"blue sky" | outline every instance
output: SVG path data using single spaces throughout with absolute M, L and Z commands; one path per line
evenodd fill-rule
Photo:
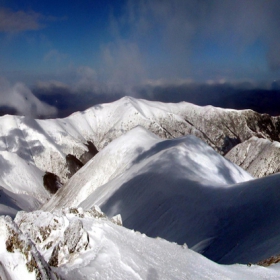
M 12 20 L 15 21 L 20 17 L 18 13 L 22 13 L 19 22 L 13 26 L 12 22 L 1 23 L 1 45 L 0 49 L 1 69 L 1 73 L 10 72 L 22 72 L 26 74 L 42 76 L 54 73 L 58 74 L 76 67 L 89 65 L 94 67 L 99 58 L 100 46 L 107 43 L 109 39 L 109 18 L 112 10 L 118 10 L 117 2 L 95 1 L 84 0 L 82 1 L 71 1 L 71 5 L 65 5 L 65 2 L 55 1 L 3 1 L 2 8 L 4 16 L 15 18 Z
M 102 1 L 86 0 L 63 2 L 65 1 L 39 1 L 1 0 L 0 5 L 1 12 L 0 31 L 0 75 L 16 81 L 35 83 L 39 80 L 60 79 L 66 82 L 72 79 L 76 71 L 82 67 L 88 67 L 95 70 L 97 80 L 106 81 L 132 83 L 141 82 L 146 79 L 187 79 L 201 82 L 211 80 L 217 81 L 222 80 L 232 81 L 241 80 L 264 81 L 278 79 L 280 61 L 278 48 L 280 44 L 277 38 L 280 25 L 278 18 L 280 7 L 277 1 L 258 0 L 254 1 L 204 1 L 200 0 L 184 1 L 120 1 L 106 0 Z
M 115 90 L 126 90 L 141 84 L 188 83 L 229 83 L 236 84 L 246 82 L 258 87 L 269 87 L 274 80 L 278 81 L 280 72 L 280 16 L 280 1 L 276 0 L 161 0 L 121 0 L 75 0 L 71 1 L 37 0 L 0 0 L 0 95 L 7 94 L 17 83 L 21 83 L 32 91 L 33 87 L 52 88 L 68 88 L 72 93 L 81 91 L 109 93 Z

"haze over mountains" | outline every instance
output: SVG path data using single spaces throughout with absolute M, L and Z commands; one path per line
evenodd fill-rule
M 125 97 L 115 102 L 98 105 L 63 119 L 36 120 L 31 118 L 7 115 L 0 118 L 1 129 L 0 142 L 1 185 L 0 214 L 16 217 L 14 221 L 8 218 L 1 218 L 1 277 L 17 279 L 21 270 L 30 278 L 55 279 L 59 277 L 70 279 L 90 278 L 102 279 L 106 276 L 110 279 L 171 279 L 222 279 L 226 277 L 230 279 L 277 279 L 280 273 L 278 264 L 270 268 L 235 266 L 226 267 L 214 263 L 209 260 L 224 264 L 257 262 L 280 253 L 279 232 L 280 221 L 277 214 L 280 209 L 278 189 L 279 174 L 263 177 L 279 171 L 278 158 L 280 131 L 280 118 L 247 110 L 239 111 L 208 106 L 202 107 L 188 103 L 162 103 Z M 186 243 L 192 250 L 179 246 Z M 17 239 L 11 239 L 11 233 L 16 233 Z M 71 242 L 68 235 L 75 236 Z M 191 250 L 205 255 L 207 259 Z M 166 240 L 151 239 L 158 237 Z M 140 231 L 142 235 L 131 230 Z M 31 213 L 24 213 L 20 209 Z M 95 205 L 99 206 L 104 214 Z

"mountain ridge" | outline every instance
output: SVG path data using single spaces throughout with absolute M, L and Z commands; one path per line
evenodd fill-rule
M 257 113 L 250 110 L 239 111 L 210 107 L 201 107 L 183 102 L 178 104 L 153 102 L 127 97 L 110 104 L 102 104 L 74 114 L 64 119 L 40 120 L 24 117 L 5 116 L 0 119 L 0 189 L 0 214 L 7 214 L 16 219 L 0 216 L 0 277 L 17 279 L 24 275 L 29 279 L 41 278 L 94 279 L 147 279 L 168 279 L 172 276 L 181 279 L 225 279 L 279 279 L 279 269 L 277 265 L 270 268 L 240 265 L 226 266 L 216 264 L 255 263 L 279 253 L 278 213 L 280 209 L 278 185 L 279 174 L 257 179 L 223 156 L 224 155 L 252 172 L 257 176 L 277 171 L 277 160 L 272 159 L 268 164 L 264 164 L 263 157 L 272 156 L 279 146 L 279 118 Z M 207 259 L 192 250 L 202 253 Z
M 112 141 L 138 125 L 142 126 L 163 139 L 171 139 L 190 134 L 200 138 L 221 154 L 227 154 L 233 147 L 253 137 L 260 137 L 271 141 L 279 138 L 280 117 L 271 117 L 265 114 L 259 114 L 250 110 L 241 111 L 217 108 L 210 106 L 202 107 L 185 102 L 175 103 L 163 103 L 136 99 L 132 97 L 125 97 L 115 102 L 106 104 L 97 105 L 82 112 L 77 112 L 63 119 L 36 120 L 28 117 L 8 116 L 0 117 L 0 159 L 1 169 L 6 170 L 9 165 L 8 173 L 3 174 L 1 183 L 2 189 L 11 190 L 11 185 L 20 185 L 25 189 L 31 189 L 27 185 L 34 183 L 32 189 L 37 191 L 24 191 L 19 188 L 13 190 L 20 201 L 20 195 L 27 195 L 37 205 L 42 205 L 50 199 L 51 194 L 45 190 L 43 176 L 45 172 L 57 175 L 62 184 L 66 184 L 71 176 L 84 164 Z M 262 174 L 271 174 L 278 170 L 278 164 L 274 168 L 263 165 L 255 160 L 256 170 L 265 169 Z M 15 166 L 19 166 L 26 171 L 22 178 L 18 179 L 19 184 L 14 179 L 21 171 Z M 236 153 L 235 158 L 241 158 L 245 155 Z M 29 205 L 25 210 L 37 207 Z M 239 163 L 238 159 L 233 162 Z

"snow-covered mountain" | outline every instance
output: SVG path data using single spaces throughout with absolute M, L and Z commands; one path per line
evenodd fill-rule
M 240 263 L 256 262 L 280 252 L 280 246 L 274 241 L 279 239 L 278 227 L 280 223 L 275 216 L 275 211 L 280 208 L 280 202 L 277 193 L 279 175 L 251 181 L 252 177 L 240 168 L 226 160 L 207 145 L 192 135 L 170 140 L 163 140 L 159 138 L 142 128 L 138 127 L 113 141 L 74 175 L 65 186 L 61 189 L 43 206 L 43 210 L 51 211 L 65 207 L 75 207 L 80 206 L 85 209 L 89 209 L 94 205 L 99 205 L 107 215 L 112 216 L 120 213 L 125 227 L 139 231 L 151 237 L 160 237 L 181 244 L 186 243 L 195 250 L 202 253 L 211 259 L 223 263 Z
M 1 168 L 0 179 L 1 188 L 10 199 L 9 206 L 3 204 L 0 208 L 1 213 L 15 213 L 17 209 L 29 210 L 36 209 L 50 198 L 50 190 L 46 190 L 44 186 L 45 172 L 53 173 L 59 176 L 58 180 L 64 185 L 73 174 L 100 150 L 101 150 L 113 140 L 139 125 L 145 128 L 161 138 L 166 139 L 171 139 L 191 134 L 201 139 L 223 155 L 233 147 L 253 137 L 261 137 L 270 140 L 279 141 L 279 118 L 257 113 L 250 110 L 239 111 L 210 107 L 212 106 L 201 107 L 188 103 L 168 104 L 135 99 L 131 97 L 126 97 L 112 103 L 99 105 L 82 112 L 78 112 L 64 119 L 36 120 L 27 117 L 11 116 L 7 115 L 0 118 L 0 164 Z M 257 176 L 261 176 L 278 170 L 277 160 L 271 152 L 270 166 L 257 159 L 254 163 L 254 169 L 263 170 Z M 232 160 L 238 164 L 244 155 L 240 154 Z M 248 164 L 243 164 L 244 169 L 249 168 Z M 252 172 L 254 176 L 256 172 Z
M 76 207 L 101 186 L 109 196 L 107 187 L 103 187 L 107 182 L 112 183 L 111 192 L 116 191 L 120 185 L 124 184 L 128 178 L 133 178 L 140 175 L 142 169 L 152 173 L 156 170 L 160 175 L 168 174 L 171 180 L 177 180 L 181 178 L 186 180 L 185 185 L 193 181 L 203 185 L 213 186 L 224 186 L 241 182 L 252 179 L 250 175 L 237 166 L 226 160 L 206 144 L 194 136 L 187 136 L 180 138 L 169 140 L 163 140 L 141 127 L 136 127 L 124 135 L 116 139 L 103 149 L 72 177 L 65 186 L 58 191 L 43 207 L 44 210 L 50 210 L 59 209 L 63 207 Z M 115 184 L 115 177 L 124 178 L 121 183 Z M 100 204 L 105 193 L 97 195 Z M 67 200 L 63 199 L 67 196 Z
M 250 110 L 239 111 L 210 107 L 200 107 L 188 103 L 168 104 L 153 102 L 127 97 L 113 103 L 95 106 L 83 112 L 78 112 L 64 119 L 36 120 L 27 117 L 5 116 L 0 119 L 0 214 L 16 217 L 14 221 L 9 218 L 0 217 L 0 274 L 3 279 L 33 278 L 52 279 L 59 277 L 66 279 L 105 279 L 171 279 L 263 279 L 268 276 L 272 279 L 279 279 L 278 266 L 268 268 L 218 265 L 190 250 L 168 242 L 173 241 L 179 244 L 187 243 L 192 249 L 217 262 L 226 264 L 256 262 L 279 253 L 280 249 L 278 242 L 280 221 L 275 213 L 279 213 L 278 174 L 256 180 L 241 168 L 223 157 L 224 153 L 231 160 L 258 177 L 278 171 L 277 159 L 279 144 L 279 118 L 258 114 Z M 108 219 L 121 213 L 124 228 L 112 224 Z M 94 205 L 99 205 L 109 218 L 105 217 Z M 120 225 L 120 216 L 112 220 Z M 23 210 L 31 213 L 17 212 Z M 131 230 L 140 231 L 142 235 Z

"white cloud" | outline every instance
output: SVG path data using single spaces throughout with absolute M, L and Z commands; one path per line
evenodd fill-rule
M 271 70 L 280 70 L 280 39 L 279 35 L 280 25 L 279 15 L 280 11 L 280 0 L 237 0 L 233 1 L 215 0 L 208 1 L 178 0 L 171 1 L 167 0 L 156 0 L 152 1 L 144 0 L 134 1 L 128 0 L 123 14 L 117 18 L 112 17 L 111 30 L 116 43 L 112 43 L 109 47 L 108 61 L 113 57 L 111 64 L 116 63 L 114 59 L 119 52 L 132 55 L 127 46 L 131 46 L 141 54 L 140 59 L 132 59 L 134 70 L 143 68 L 150 77 L 158 72 L 158 78 L 185 77 L 191 74 L 194 78 L 196 71 L 198 76 L 200 70 L 192 67 L 190 62 L 194 51 L 199 47 L 203 49 L 208 42 L 212 42 L 228 52 L 232 52 L 231 57 L 238 56 L 256 43 L 260 43 L 267 52 L 267 64 Z M 244 69 L 232 69 L 231 78 L 236 78 L 242 74 L 247 75 L 245 67 Z M 160 55 L 155 60 L 156 66 L 152 67 L 150 62 L 153 58 L 149 52 L 151 47 L 158 48 L 154 50 L 155 55 Z M 248 77 L 256 75 L 251 68 L 252 72 Z M 224 77 L 222 68 L 219 76 Z M 125 39 L 120 35 L 125 33 Z M 117 59 L 121 60 L 121 56 Z
M 145 69 L 144 60 L 138 47 L 137 44 L 132 43 L 124 40 L 117 40 L 116 42 L 105 45 L 102 49 L 102 53 L 103 63 L 100 70 L 101 75 L 102 79 L 107 81 L 108 86 L 125 87 L 130 87 L 140 82 L 144 79 L 146 74 Z
M 34 117 L 49 116 L 55 116 L 57 112 L 57 109 L 42 102 L 36 97 L 33 94 L 30 89 L 21 83 L 17 83 L 12 86 L 6 79 L 0 78 L 0 106 L 6 106 L 15 109 L 18 113 L 22 115 Z

